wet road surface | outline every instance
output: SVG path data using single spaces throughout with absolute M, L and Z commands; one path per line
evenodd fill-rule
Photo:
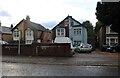
M 118 67 L 114 66 L 75 66 L 59 65 L 48 65 L 34 64 L 30 64 L 14 63 L 2 63 L 3 67 L 2 65 L 2 76 L 118 76 Z
M 2 70 L 2 76 L 118 76 L 118 69 L 120 58 L 119 59 L 120 54 L 116 53 L 100 52 L 94 51 L 96 52 L 88 53 L 76 53 L 75 56 L 71 57 L 45 57 L 39 56 L 35 57 L 21 56 L 3 56 L 2 59 L 2 68 L 1 66 L 0 70 Z

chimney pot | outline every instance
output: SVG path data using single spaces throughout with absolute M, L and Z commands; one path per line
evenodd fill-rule
M 30 21 L 30 18 L 27 14 L 26 19 L 28 21 Z

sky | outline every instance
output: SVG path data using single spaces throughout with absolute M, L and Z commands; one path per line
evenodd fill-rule
M 54 27 L 61 21 L 66 17 L 68 16 L 68 15 L 73 17 L 75 19 L 81 23 L 84 21 L 88 20 L 92 23 L 93 27 L 97 21 L 95 14 L 96 10 L 96 6 L 98 1 L 102 1 L 100 0 L 0 0 L 0 20 L 2 24 L 2 26 L 5 26 L 10 27 L 12 23 L 13 25 L 14 26 L 19 23 L 22 19 L 26 19 L 26 16 L 29 15 L 31 21 L 37 23 L 38 23 L 49 29 L 52 29 Z

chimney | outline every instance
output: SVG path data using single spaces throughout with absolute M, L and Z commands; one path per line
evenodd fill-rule
M 13 28 L 13 24 L 11 24 L 11 30 Z
M 30 18 L 27 14 L 26 19 L 28 21 L 30 21 Z

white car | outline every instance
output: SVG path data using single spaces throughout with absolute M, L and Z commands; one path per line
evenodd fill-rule
M 0 40 L 0 44 L 8 44 L 8 42 Z
M 92 45 L 87 43 L 82 43 L 74 49 L 76 50 L 74 51 L 79 52 L 87 52 L 91 53 L 92 49 Z

